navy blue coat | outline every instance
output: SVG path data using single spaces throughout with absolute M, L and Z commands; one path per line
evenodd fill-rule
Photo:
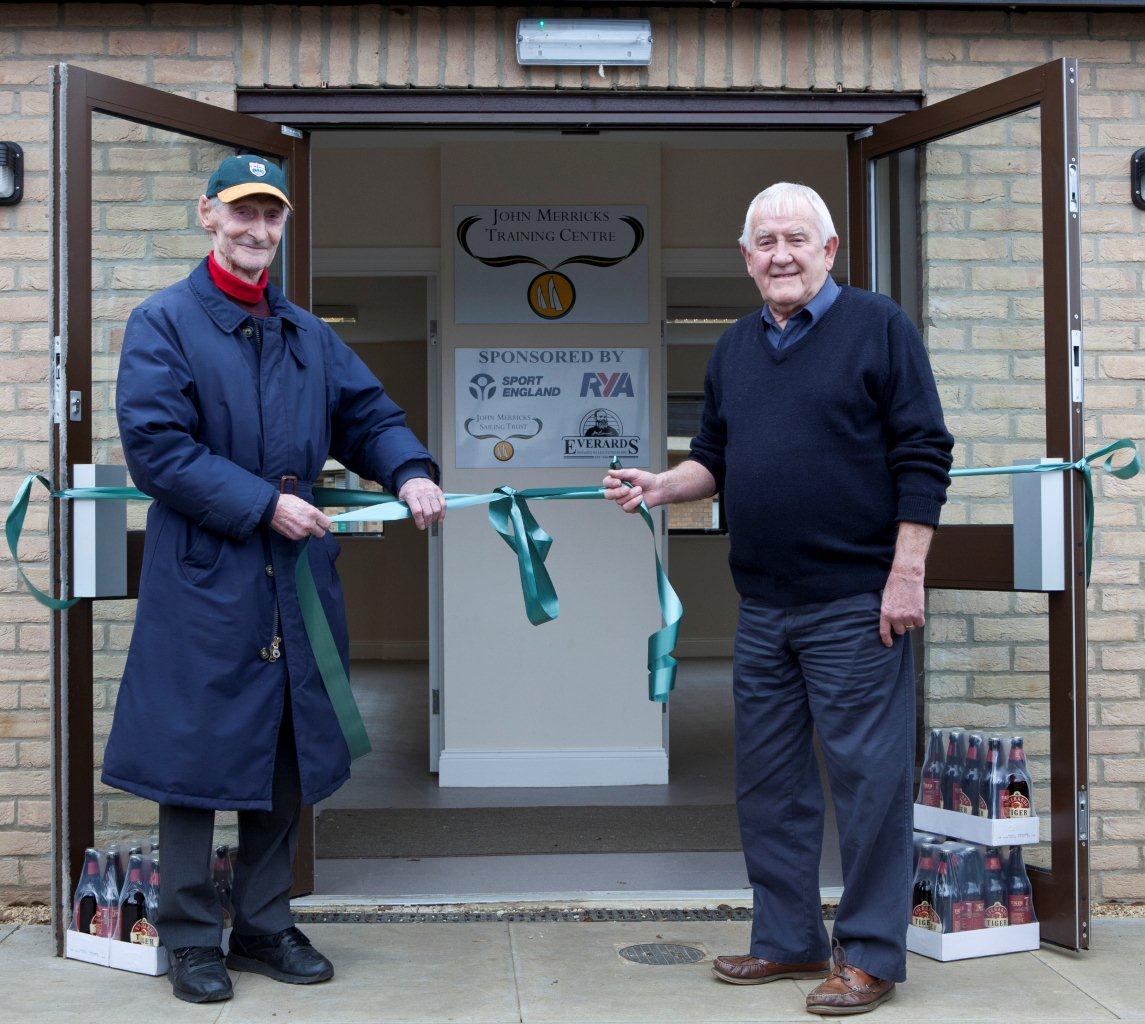
M 187 278 L 144 301 L 129 318 L 118 374 L 116 408 L 123 449 L 134 484 L 155 499 L 149 510 L 135 625 L 101 774 L 106 784 L 162 803 L 216 809 L 270 809 L 276 742 L 286 697 L 292 702 L 303 802 L 312 805 L 336 790 L 349 776 L 348 751 L 306 637 L 292 580 L 302 545 L 271 530 L 265 521 L 282 475 L 296 475 L 304 498 L 330 455 L 366 478 L 392 487 L 394 472 L 411 460 L 433 461 L 374 375 L 325 323 L 268 287 L 269 318 L 254 319 L 215 288 L 204 261 Z M 347 671 L 349 662 L 344 604 L 335 566 L 339 545 L 329 534 L 306 545 L 312 573 Z M 280 614 L 283 659 L 275 663 L 259 656 L 273 635 L 276 600 Z

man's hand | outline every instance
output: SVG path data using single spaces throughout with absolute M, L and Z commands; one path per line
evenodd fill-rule
M 605 492 L 604 497 L 615 502 L 626 512 L 637 512 L 642 499 L 649 509 L 665 502 L 658 475 L 638 469 L 610 470 L 603 482 Z M 632 484 L 630 488 L 625 488 L 624 483 Z
M 410 509 L 415 524 L 419 530 L 424 530 L 432 524 L 443 522 L 446 511 L 446 504 L 443 492 L 432 480 L 426 477 L 415 477 L 407 481 L 400 490 L 398 496 Z
M 296 495 L 283 493 L 279 496 L 275 512 L 270 524 L 273 529 L 291 540 L 300 540 L 309 536 L 322 537 L 331 526 L 331 520 L 322 511 Z
M 899 526 L 893 563 L 883 592 L 880 619 L 880 636 L 884 645 L 890 648 L 893 644 L 892 631 L 897 635 L 925 624 L 925 604 L 924 587 L 925 561 L 934 532 L 934 527 L 910 522 L 901 522 Z
M 925 625 L 924 604 L 924 582 L 922 574 L 904 573 L 892 569 L 883 590 L 879 629 L 883 644 L 888 647 L 893 645 L 892 631 L 897 635 L 903 635 L 905 631 Z

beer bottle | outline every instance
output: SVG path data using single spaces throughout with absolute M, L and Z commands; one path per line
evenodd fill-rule
M 976 847 L 968 846 L 953 855 L 955 864 L 955 878 L 956 900 L 954 919 L 954 931 L 967 931 L 985 928 L 985 906 L 981 873 L 981 864 Z
M 141 922 L 146 923 L 146 882 L 141 850 L 130 853 L 126 878 L 119 896 L 118 916 L 119 930 L 116 936 L 120 941 L 138 943 L 137 930 Z
M 959 796 L 958 810 L 963 813 L 976 815 L 982 773 L 980 765 L 982 738 L 979 734 L 970 734 L 964 763 Z
M 942 807 L 948 810 L 959 810 L 961 782 L 964 759 L 963 734 L 960 730 L 951 730 L 949 734 L 945 762 L 941 777 Z
M 118 916 L 119 899 L 122 882 L 122 876 L 120 868 L 120 846 L 112 845 L 107 849 L 103 876 L 104 898 L 100 934 L 106 937 L 119 937 Z
M 950 868 L 948 851 L 940 850 L 936 879 L 934 885 L 934 914 L 932 928 L 936 932 L 949 933 L 954 930 L 954 905 L 956 896 L 953 883 L 949 873 Z
M 922 929 L 934 930 L 935 913 L 934 904 L 934 887 L 936 846 L 932 844 L 924 844 L 921 850 L 915 873 L 912 892 L 911 924 Z
M 233 922 L 233 908 L 232 897 L 233 875 L 227 847 L 223 845 L 216 848 L 214 860 L 212 864 L 212 876 L 222 910 L 223 922 L 223 927 L 230 927 Z
M 1023 860 L 1021 846 L 1010 846 L 1007 874 L 1007 903 L 1010 925 L 1017 925 L 1036 922 L 1032 899 L 1032 887 Z
M 1019 736 L 1011 737 L 1009 754 L 1005 771 L 1005 781 L 1002 799 L 1004 818 L 1023 818 L 1030 817 L 1034 814 L 1032 798 L 1032 784 L 1024 752 L 1023 738 Z
M 146 915 L 149 921 L 153 924 L 158 920 L 160 888 L 160 865 L 157 850 L 153 848 L 153 852 L 150 862 L 147 885 L 145 890 L 146 910 Z M 158 944 L 158 939 L 152 944 Z
M 942 808 L 941 780 L 943 766 L 942 743 L 942 730 L 932 729 L 930 735 L 917 801 L 921 805 Z
M 1001 738 L 992 735 L 988 740 L 987 762 L 985 772 L 980 785 L 980 792 L 984 799 L 980 803 L 979 812 L 982 816 L 990 818 L 1002 818 L 1002 802 L 1005 782 L 1004 773 L 1001 763 Z
M 101 876 L 98 850 L 89 847 L 85 852 L 83 867 L 73 900 L 73 910 L 72 929 L 86 934 L 101 935 L 101 912 L 104 902 L 104 885 Z
M 984 889 L 985 905 L 985 924 L 987 928 L 1007 926 L 1010 922 L 1006 886 L 1003 874 L 999 848 L 989 847 L 986 853 L 986 872 Z

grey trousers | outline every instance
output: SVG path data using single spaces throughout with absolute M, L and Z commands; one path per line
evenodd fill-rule
M 878 632 L 881 594 L 874 592 L 827 602 L 779 610 L 749 599 L 742 600 L 735 644 L 733 675 L 736 722 L 736 797 L 748 875 L 755 894 L 751 955 L 781 963 L 804 963 L 826 959 L 831 951 L 822 918 L 819 879 L 824 810 L 823 793 L 812 742 L 813 730 L 818 733 L 828 772 L 839 832 L 844 888 L 834 924 L 834 936 L 845 948 L 849 962 L 884 980 L 904 981 L 912 860 L 912 791 L 915 701 L 912 651 L 907 636 L 895 637 L 892 648 L 883 647 Z
M 243 935 L 267 935 L 292 926 L 289 899 L 301 806 L 301 791 L 288 692 L 285 702 L 276 755 L 271 811 L 238 811 L 239 846 L 233 881 L 234 930 Z M 162 944 L 171 950 L 187 946 L 219 946 L 222 940 L 222 912 L 211 875 L 211 866 L 215 811 L 208 809 L 161 805 L 159 822 L 161 881 L 157 927 Z

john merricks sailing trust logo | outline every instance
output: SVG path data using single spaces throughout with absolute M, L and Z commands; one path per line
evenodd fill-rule
M 619 219 L 633 232 L 633 242 L 628 252 L 613 257 L 591 254 L 579 254 L 566 258 L 552 267 L 529 255 L 517 254 L 495 257 L 480 257 L 470 249 L 467 237 L 471 229 L 484 218 L 469 215 L 457 225 L 456 234 L 459 245 L 468 256 L 489 267 L 502 268 L 529 263 L 543 270 L 529 282 L 526 298 L 532 312 L 543 319 L 552 321 L 562 318 L 570 313 L 576 301 L 576 291 L 572 281 L 564 274 L 559 272 L 560 268 L 570 265 L 581 264 L 602 268 L 616 266 L 631 257 L 641 247 L 645 234 L 643 226 L 635 217 L 625 216 Z
M 494 439 L 497 443 L 493 447 L 493 456 L 500 462 L 509 462 L 513 457 L 516 451 L 510 439 L 528 440 L 539 435 L 544 425 L 539 418 L 506 413 L 485 414 L 468 418 L 464 423 L 464 430 L 476 440 Z
M 636 436 L 625 435 L 623 424 L 619 416 L 610 409 L 596 408 L 585 414 L 580 420 L 578 436 L 563 436 L 564 459 L 593 459 L 610 458 L 614 455 L 636 457 L 640 454 L 640 439 Z
M 469 391 L 472 396 L 480 401 L 494 397 L 496 393 L 496 388 L 494 378 L 487 373 L 478 373 L 471 378 L 469 384 Z

